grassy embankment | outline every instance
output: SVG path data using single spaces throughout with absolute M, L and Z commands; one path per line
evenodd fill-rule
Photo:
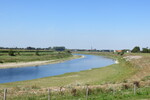
M 9 54 L 9 50 L 0 50 L 0 63 L 4 63 L 17 62 L 26 62 L 37 61 L 52 60 L 57 59 L 64 58 L 72 56 L 72 55 L 66 52 L 60 52 L 45 50 L 38 50 L 40 51 L 32 50 L 12 50 L 15 52 L 14 55 L 15 56 L 10 56 Z M 37 54 L 35 53 L 38 52 Z
M 81 56 L 73 55 L 69 52 L 67 51 L 60 52 L 45 50 L 36 51 L 34 50 L 18 50 L 20 51 L 14 50 L 15 52 L 13 56 L 10 56 L 9 54 L 9 50 L 0 50 L 0 69 L 3 68 L 9 68 L 20 67 L 33 66 L 44 65 L 49 64 L 58 63 L 68 60 L 79 58 L 81 58 Z
M 149 100 L 150 96 L 150 87 L 146 88 L 141 88 L 136 91 L 136 94 L 133 93 L 133 89 L 125 89 L 113 91 L 112 89 L 106 90 L 101 89 L 99 88 L 90 90 L 88 96 L 88 100 Z M 81 89 L 83 90 L 77 90 L 77 92 L 73 92 L 72 89 L 69 93 L 69 91 L 61 92 L 52 92 L 50 96 L 51 100 L 86 100 L 86 95 L 85 97 L 86 91 L 85 93 L 86 89 Z M 48 92 L 46 93 L 36 94 L 36 92 L 31 94 L 26 92 L 24 93 L 26 94 L 19 96 L 14 96 L 13 98 L 13 96 L 8 99 L 10 100 L 48 100 Z
M 39 91 L 45 92 L 41 94 L 40 92 L 36 94 L 36 93 L 28 94 L 27 92 L 25 95 L 21 95 L 16 97 L 11 96 L 17 100 L 21 99 L 23 100 L 27 100 L 31 99 L 32 100 L 36 100 L 40 98 L 44 100 L 46 100 L 47 99 L 46 88 L 61 87 L 71 88 L 71 89 L 77 86 L 84 86 L 87 84 L 91 85 L 89 86 L 96 85 L 101 85 L 108 88 L 107 90 L 105 89 L 104 91 L 98 88 L 96 90 L 92 90 L 91 94 L 89 98 L 98 100 L 103 99 L 108 100 L 119 99 L 125 99 L 130 100 L 140 98 L 145 98 L 145 99 L 150 97 L 150 93 L 149 88 L 141 88 L 136 95 L 133 95 L 133 93 L 132 89 L 126 90 L 118 90 L 114 93 L 111 87 L 111 86 L 124 83 L 133 82 L 133 79 L 139 81 L 139 77 L 137 78 L 138 75 L 140 75 L 140 81 L 145 81 L 149 80 L 149 76 L 150 76 L 147 70 L 146 70 L 149 65 L 150 55 L 150 54 L 125 54 L 125 56 L 135 56 L 139 55 L 143 57 L 140 59 L 134 59 L 130 61 L 125 61 L 125 59 L 122 59 L 122 57 L 115 54 L 105 53 L 93 53 L 92 54 L 97 55 L 101 55 L 109 57 L 113 57 L 111 58 L 119 60 L 119 64 L 114 64 L 106 67 L 93 69 L 91 70 L 83 71 L 79 72 L 69 73 L 62 75 L 51 77 L 44 78 L 27 81 L 18 82 L 2 84 L 0 86 L 2 88 L 9 88 L 14 91 Z M 60 100 L 73 99 L 85 99 L 85 91 L 81 90 L 82 91 L 77 91 L 76 96 L 73 96 L 72 92 L 71 92 L 61 95 L 60 92 L 54 93 L 52 98 L 55 99 Z M 90 54 L 92 53 L 86 53 L 86 54 Z M 126 88 L 131 86 L 126 85 L 128 86 Z

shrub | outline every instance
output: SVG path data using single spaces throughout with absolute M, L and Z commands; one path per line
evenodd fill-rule
M 120 55 L 123 56 L 124 54 L 124 52 L 121 52 Z
M 75 96 L 77 95 L 77 90 L 76 89 L 72 89 L 71 92 L 72 95 Z
M 118 52 L 117 54 L 121 56 L 125 55 L 124 54 L 123 50 L 122 52 Z
M 65 51 L 70 54 L 71 53 L 73 53 L 69 50 Z
M 18 50 L 17 55 L 20 55 L 20 51 L 19 52 Z
M 10 57 L 11 56 L 15 56 L 15 50 L 14 52 L 11 48 L 8 53 Z
M 39 56 L 39 52 L 40 51 L 36 50 L 35 55 Z
M 0 63 L 4 63 L 4 61 L 0 60 Z
M 33 85 L 32 84 L 31 89 L 40 89 L 40 87 L 36 85 Z

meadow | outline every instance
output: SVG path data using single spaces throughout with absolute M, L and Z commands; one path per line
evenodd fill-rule
M 65 58 L 73 56 L 71 55 L 72 54 L 67 52 L 67 51 L 60 52 L 48 50 L 37 50 L 39 51 L 35 50 L 13 50 L 11 52 L 13 51 L 14 53 L 14 55 L 10 56 L 9 54 L 10 50 L 0 50 L 0 63 L 4 63 L 17 62 L 25 62 L 38 61 L 51 60 Z

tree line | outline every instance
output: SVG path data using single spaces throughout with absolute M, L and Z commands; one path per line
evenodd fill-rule
M 53 47 L 43 48 L 38 48 L 32 47 L 20 48 L 14 47 L 16 48 L 10 48 L 6 47 L 8 48 L 2 47 L 0 47 L 0 53 L 8 53 L 9 56 L 15 56 L 17 55 L 15 54 L 20 55 L 20 52 L 33 52 L 36 54 L 34 55 L 39 55 L 39 52 L 48 52 L 52 51 L 50 52 L 54 51 L 58 51 L 59 52 L 64 51 L 67 49 L 63 46 L 60 47 L 56 46 L 58 47 L 55 47 L 51 48 Z M 67 53 L 71 53 L 71 52 L 67 50 Z
M 29 46 L 30 47 L 23 48 L 13 47 L 15 48 L 5 47 L 0 47 L 0 49 L 4 49 L 8 50 L 6 49 L 11 50 L 9 49 L 14 50 L 51 50 L 60 51 L 64 51 L 66 48 L 63 46 L 58 46 L 45 48 L 37 48 Z
M 138 46 L 134 47 L 131 51 L 133 53 L 150 53 L 150 48 L 146 47 L 147 48 L 142 48 L 142 49 Z

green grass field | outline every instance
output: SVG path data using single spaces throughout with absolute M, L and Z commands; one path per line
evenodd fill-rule
M 15 56 L 11 56 L 8 54 L 9 50 L 0 50 L 0 63 L 4 63 L 15 62 L 25 62 L 38 61 L 51 60 L 64 58 L 73 56 L 71 54 L 65 51 L 64 52 L 48 51 L 49 50 L 42 51 L 38 51 L 38 55 L 36 55 L 36 51 L 35 50 L 29 51 L 31 50 L 23 50 L 21 51 L 15 50 L 14 49 L 15 53 L 14 52 Z

